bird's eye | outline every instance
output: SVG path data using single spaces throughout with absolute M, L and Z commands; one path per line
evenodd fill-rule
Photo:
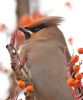
M 40 31 L 40 28 L 36 28 L 35 27 L 34 32 Z
M 24 27 L 27 29 L 35 33 L 43 29 L 44 28 L 48 27 L 47 26 L 43 24 L 33 27 Z

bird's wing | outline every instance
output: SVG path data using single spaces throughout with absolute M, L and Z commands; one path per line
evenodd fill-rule
M 53 41 L 49 41 L 46 43 L 42 42 L 40 43 L 32 42 L 28 44 L 29 49 L 30 51 L 28 52 L 30 52 L 28 57 L 29 65 L 30 63 L 31 76 L 34 83 L 35 83 L 36 91 L 37 92 L 39 97 L 38 100 L 73 100 L 70 92 L 69 88 L 66 83 L 66 69 L 64 65 L 65 61 L 64 59 L 64 55 L 60 48 L 58 48 L 57 44 L 53 43 Z M 27 62 L 27 64 L 26 68 L 27 67 L 29 66 Z

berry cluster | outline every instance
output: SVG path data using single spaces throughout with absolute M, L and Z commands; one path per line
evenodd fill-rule
M 34 89 L 33 85 L 30 85 L 26 86 L 26 83 L 24 81 L 20 80 L 17 82 L 18 87 L 21 88 L 25 88 L 26 92 L 29 93 L 33 92 L 34 90 Z
M 72 89 L 72 93 L 75 99 L 76 100 L 83 100 L 83 87 L 81 79 L 83 78 L 83 73 L 79 73 L 80 67 L 80 66 L 82 63 L 83 62 L 79 62 L 79 64 L 75 64 L 79 61 L 79 56 L 81 54 L 83 54 L 83 48 L 79 48 L 78 51 L 79 55 L 75 55 L 72 56 L 68 64 L 67 73 L 67 78 L 68 76 L 67 83 Z

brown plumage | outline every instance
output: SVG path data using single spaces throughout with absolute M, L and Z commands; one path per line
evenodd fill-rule
M 46 17 L 34 22 L 34 23 L 27 27 L 24 28 L 20 27 L 22 28 L 18 28 L 26 34 L 29 34 L 29 31 L 32 31 L 33 33 L 26 42 L 22 45 L 22 49 L 21 54 L 22 56 L 25 52 L 27 56 L 28 58 L 26 66 L 27 70 L 29 68 L 31 73 L 31 77 L 34 83 L 37 97 L 37 100 L 73 100 L 73 98 L 70 89 L 67 85 L 66 80 L 67 80 L 66 69 L 64 55 L 64 49 L 65 45 L 67 47 L 63 34 L 59 29 L 57 26 L 62 19 L 58 17 Z M 68 62 L 70 58 L 70 55 L 67 48 L 66 53 Z M 27 51 L 29 50 L 29 54 L 27 55 Z M 28 39 L 28 35 L 26 35 L 27 37 Z

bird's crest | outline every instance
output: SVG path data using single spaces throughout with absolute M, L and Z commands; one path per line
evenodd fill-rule
M 39 19 L 35 21 L 27 27 L 32 28 L 33 28 L 43 25 L 47 26 L 56 25 L 60 24 L 63 20 L 63 17 L 53 16 L 49 16 L 51 17 L 44 17 Z

